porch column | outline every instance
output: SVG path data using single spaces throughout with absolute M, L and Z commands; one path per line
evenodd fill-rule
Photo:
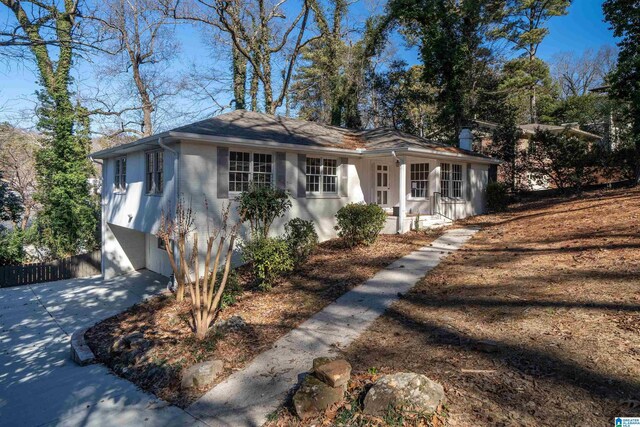
M 397 230 L 398 233 L 404 233 L 405 222 L 406 212 L 406 162 L 404 156 L 399 158 L 400 163 L 398 168 L 399 172 L 399 177 L 398 181 L 399 185 L 399 212 L 397 220 L 398 221 Z

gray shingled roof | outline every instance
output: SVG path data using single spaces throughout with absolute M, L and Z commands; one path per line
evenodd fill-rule
M 323 125 L 313 122 L 282 117 L 244 110 L 235 110 L 235 111 L 173 129 L 170 132 L 215 136 L 230 138 L 238 138 L 257 141 L 274 141 L 282 143 L 310 146 L 321 146 L 338 147 L 347 145 L 348 141 L 343 141 L 344 136 L 349 134 L 349 130 L 331 126 Z
M 157 138 L 166 137 L 188 139 L 191 134 L 195 137 L 205 136 L 225 138 L 231 140 L 263 142 L 272 142 L 313 147 L 327 147 L 353 150 L 360 149 L 364 151 L 372 150 L 415 149 L 427 149 L 487 158 L 483 155 L 434 141 L 401 132 L 391 128 L 380 128 L 369 130 L 355 130 L 321 124 L 314 122 L 242 110 L 235 111 L 183 126 L 121 146 L 101 151 L 93 154 L 97 159 L 125 150 L 134 150 L 137 145 L 157 143 Z

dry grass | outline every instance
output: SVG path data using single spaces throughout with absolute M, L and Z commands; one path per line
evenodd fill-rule
M 344 352 L 355 369 L 345 405 L 329 410 L 323 419 L 300 422 L 287 405 L 272 416 L 268 427 L 296 426 L 435 425 L 466 426 L 604 426 L 613 425 L 613 416 L 640 416 L 640 197 L 640 189 L 593 193 L 579 199 L 558 198 L 528 202 L 513 208 L 509 213 L 471 218 L 466 223 L 485 227 L 462 250 L 447 258 L 379 319 Z M 396 413 L 384 420 L 367 419 L 361 415 L 361 403 L 376 375 L 404 371 L 422 373 L 442 383 L 447 393 L 446 410 L 430 418 L 398 417 Z
M 485 226 L 464 249 L 450 257 L 434 270 L 347 350 L 347 356 L 358 372 L 374 366 L 383 372 L 408 371 L 423 373 L 444 384 L 449 399 L 447 424 L 455 426 L 512 425 L 538 426 L 613 425 L 613 416 L 640 416 L 640 211 L 640 189 L 589 194 L 583 199 L 556 199 L 525 204 L 506 214 L 480 217 L 467 222 Z
M 203 343 L 195 340 L 189 326 L 189 303 L 176 304 L 174 297 L 164 296 L 158 297 L 102 322 L 90 330 L 87 335 L 89 343 L 100 361 L 106 364 L 115 372 L 165 400 L 184 407 L 203 394 L 207 390 L 182 391 L 179 386 L 181 369 L 203 360 L 222 359 L 225 365 L 225 374 L 218 381 L 244 366 L 258 354 L 267 349 L 279 338 L 347 291 L 371 277 L 379 270 L 400 257 L 434 240 L 442 232 L 427 232 L 394 236 L 384 235 L 371 247 L 342 248 L 338 239 L 321 244 L 305 264 L 272 290 L 266 293 L 251 289 L 246 290 L 235 305 L 223 311 L 220 320 L 239 315 L 247 322 L 247 328 L 210 334 Z M 146 339 L 152 342 L 152 347 L 136 360 L 111 355 L 108 350 L 116 339 L 135 331 L 142 331 Z M 248 282 L 247 274 L 243 274 L 244 282 Z

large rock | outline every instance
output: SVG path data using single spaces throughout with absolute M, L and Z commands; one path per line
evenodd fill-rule
M 297 414 L 301 419 L 305 419 L 318 416 L 325 412 L 329 408 L 333 405 L 342 401 L 346 390 L 346 386 L 331 387 L 312 375 L 307 375 L 303 381 L 300 387 L 295 394 L 293 398 L 293 403 Z
M 213 381 L 223 372 L 223 361 L 219 360 L 213 360 L 211 361 L 201 362 L 183 370 L 182 375 L 181 386 L 184 388 L 189 388 L 193 387 L 198 388 L 205 387 L 213 383 Z
M 380 377 L 364 398 L 364 414 L 382 417 L 390 408 L 403 409 L 408 409 L 424 413 L 434 413 L 445 398 L 443 386 L 423 375 L 412 373 L 397 373 Z
M 337 387 L 344 386 L 349 382 L 352 366 L 344 359 L 330 360 L 326 363 L 319 364 L 319 366 L 314 366 L 314 372 L 317 377 L 331 387 Z

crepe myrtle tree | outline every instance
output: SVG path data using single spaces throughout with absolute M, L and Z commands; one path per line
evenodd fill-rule
M 204 202 L 207 215 L 206 233 L 199 232 L 195 226 L 195 216 L 191 207 L 186 207 L 183 200 L 178 200 L 174 218 L 163 212 L 160 227 L 156 235 L 163 240 L 173 272 L 178 283 L 176 298 L 179 302 L 184 299 L 185 289 L 188 288 L 191 305 L 191 325 L 197 339 L 204 339 L 210 327 L 216 320 L 230 272 L 233 250 L 241 221 L 230 226 L 230 204 L 223 206 L 219 221 L 214 220 L 209 214 L 208 203 Z M 205 241 L 205 254 L 202 260 L 199 250 L 199 234 L 203 234 Z M 177 245 L 178 260 L 173 253 L 172 242 Z M 203 265 L 204 274 L 200 274 L 200 266 Z M 191 251 L 187 250 L 191 244 Z

